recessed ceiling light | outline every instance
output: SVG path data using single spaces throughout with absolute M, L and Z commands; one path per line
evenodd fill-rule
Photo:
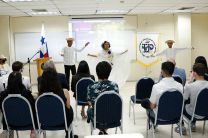
M 124 14 L 128 12 L 128 10 L 97 10 L 97 14 Z
M 58 15 L 58 13 L 56 12 L 31 12 L 32 15 Z

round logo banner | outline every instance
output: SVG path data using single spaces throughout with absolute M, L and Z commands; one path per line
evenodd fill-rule
M 142 64 L 146 66 L 150 66 L 157 62 L 157 57 L 153 56 L 155 55 L 158 48 L 158 36 L 159 36 L 158 34 L 142 33 L 138 33 L 137 42 L 138 42 L 137 45 L 137 61 Z

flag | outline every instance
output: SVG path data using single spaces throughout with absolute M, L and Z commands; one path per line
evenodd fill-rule
M 41 41 L 40 39 L 41 44 L 40 51 L 40 58 L 45 58 L 49 57 L 47 43 L 46 39 L 45 34 L 44 24 L 42 24 L 41 37 Z

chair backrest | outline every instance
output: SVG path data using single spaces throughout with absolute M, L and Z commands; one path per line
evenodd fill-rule
M 39 129 L 48 130 L 57 130 L 66 129 L 67 131 L 67 123 L 66 118 L 65 105 L 62 99 L 57 95 L 51 92 L 47 93 L 45 93 L 39 96 L 36 101 L 35 106 L 37 114 L 38 125 Z
M 154 84 L 155 83 L 153 79 L 148 77 L 143 77 L 145 78 L 142 78 L 137 82 L 136 87 L 136 92 L 135 96 L 136 94 L 136 99 L 141 99 L 150 98 L 151 94 L 152 88 Z
M 206 88 L 202 89 L 202 90 L 198 92 L 198 94 L 196 98 L 196 103 L 194 108 L 194 112 L 195 110 L 193 117 L 192 115 L 192 120 L 194 116 L 197 115 L 201 116 L 208 117 L 208 109 L 206 105 L 208 105 L 208 88 Z
M 157 105 L 158 105 L 157 112 L 156 116 L 155 123 L 156 124 L 157 119 L 163 120 L 174 121 L 172 120 L 177 120 L 179 121 L 181 119 L 183 108 L 184 101 L 182 92 L 181 92 L 177 90 L 171 89 L 162 93 L 158 100 Z
M 86 77 L 87 78 L 83 78 L 78 81 L 76 85 L 76 98 L 78 102 L 79 105 L 79 101 L 82 102 L 87 102 L 87 93 L 88 89 L 87 89 L 89 85 L 94 83 L 94 80 L 90 79 L 92 78 Z
M 173 76 L 174 80 L 183 85 L 183 82 L 181 77 L 179 76 Z
M 119 94 L 114 91 L 106 91 L 101 94 L 96 98 L 94 108 L 94 126 L 96 129 L 96 122 L 99 122 L 99 124 L 103 124 L 105 127 L 109 128 L 113 127 L 120 126 L 122 122 L 123 103 L 122 99 L 119 95 Z
M 30 104 L 28 100 L 24 97 L 19 94 L 10 94 L 3 100 L 2 104 L 2 108 L 5 120 L 7 127 L 7 129 L 18 130 L 28 130 L 35 129 L 34 119 L 32 109 Z

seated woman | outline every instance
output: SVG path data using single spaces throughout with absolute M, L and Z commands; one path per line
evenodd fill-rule
M 66 78 L 65 74 L 59 73 L 57 73 L 58 79 L 60 82 L 62 88 L 65 89 L 69 90 L 69 85 Z M 47 63 L 46 61 L 42 69 L 45 70 L 49 69 L 50 68 L 55 70 L 56 72 L 56 68 L 54 62 L 52 60 L 48 60 Z M 42 77 L 38 77 L 38 82 L 39 82 L 40 82 L 41 78 Z M 39 85 L 38 84 L 38 89 L 39 89 Z M 39 84 L 40 84 L 40 83 L 37 83 Z
M 89 105 L 92 107 L 87 110 L 88 118 L 88 123 L 90 119 L 93 123 L 94 117 L 94 107 L 95 99 L 102 93 L 106 91 L 110 91 L 112 90 L 118 93 L 119 93 L 119 89 L 117 84 L 113 82 L 108 80 L 108 78 L 110 74 L 111 70 L 111 66 L 108 62 L 105 61 L 99 62 L 96 67 L 96 71 L 98 78 L 98 82 L 96 82 L 93 84 L 89 86 L 88 91 L 88 97 Z M 99 134 L 101 135 L 103 134 L 107 134 L 106 130 L 100 130 Z
M 30 90 L 27 90 L 23 84 L 22 80 L 22 76 L 20 72 L 13 72 L 9 75 L 7 89 L 4 91 L 0 93 L 0 104 L 2 105 L 3 100 L 9 95 L 7 94 L 20 94 L 28 100 L 31 106 L 33 113 L 34 120 L 36 120 L 35 107 L 35 101 L 32 95 Z M 8 129 L 6 128 L 6 124 L 4 118 L 3 119 L 3 130 L 4 130 Z M 31 131 L 31 137 L 34 137 L 35 135 L 34 131 Z M 37 124 L 35 121 L 36 125 L 37 127 Z
M 72 76 L 71 89 L 73 93 L 74 91 L 74 95 L 73 95 L 76 99 L 76 87 L 77 83 L 80 79 L 85 78 L 87 77 L 93 79 L 91 80 L 95 80 L 94 76 L 90 74 L 90 72 L 89 67 L 87 62 L 83 60 L 83 61 L 80 62 L 78 67 L 76 75 L 74 75 Z M 85 113 L 85 105 L 83 105 L 81 110 L 81 114 L 82 118 L 87 118 L 86 114 Z
M 70 125 L 72 123 L 73 119 L 73 110 L 71 106 L 70 105 L 70 97 L 69 93 L 67 89 L 62 89 L 61 85 L 58 79 L 58 75 L 56 71 L 54 69 L 50 68 L 49 68 L 45 70 L 44 71 L 38 85 L 39 85 L 39 95 L 44 94 L 42 93 L 52 92 L 57 95 L 62 99 L 65 104 L 66 115 L 67 119 L 67 124 Z M 68 133 L 66 130 L 66 138 L 68 137 Z

